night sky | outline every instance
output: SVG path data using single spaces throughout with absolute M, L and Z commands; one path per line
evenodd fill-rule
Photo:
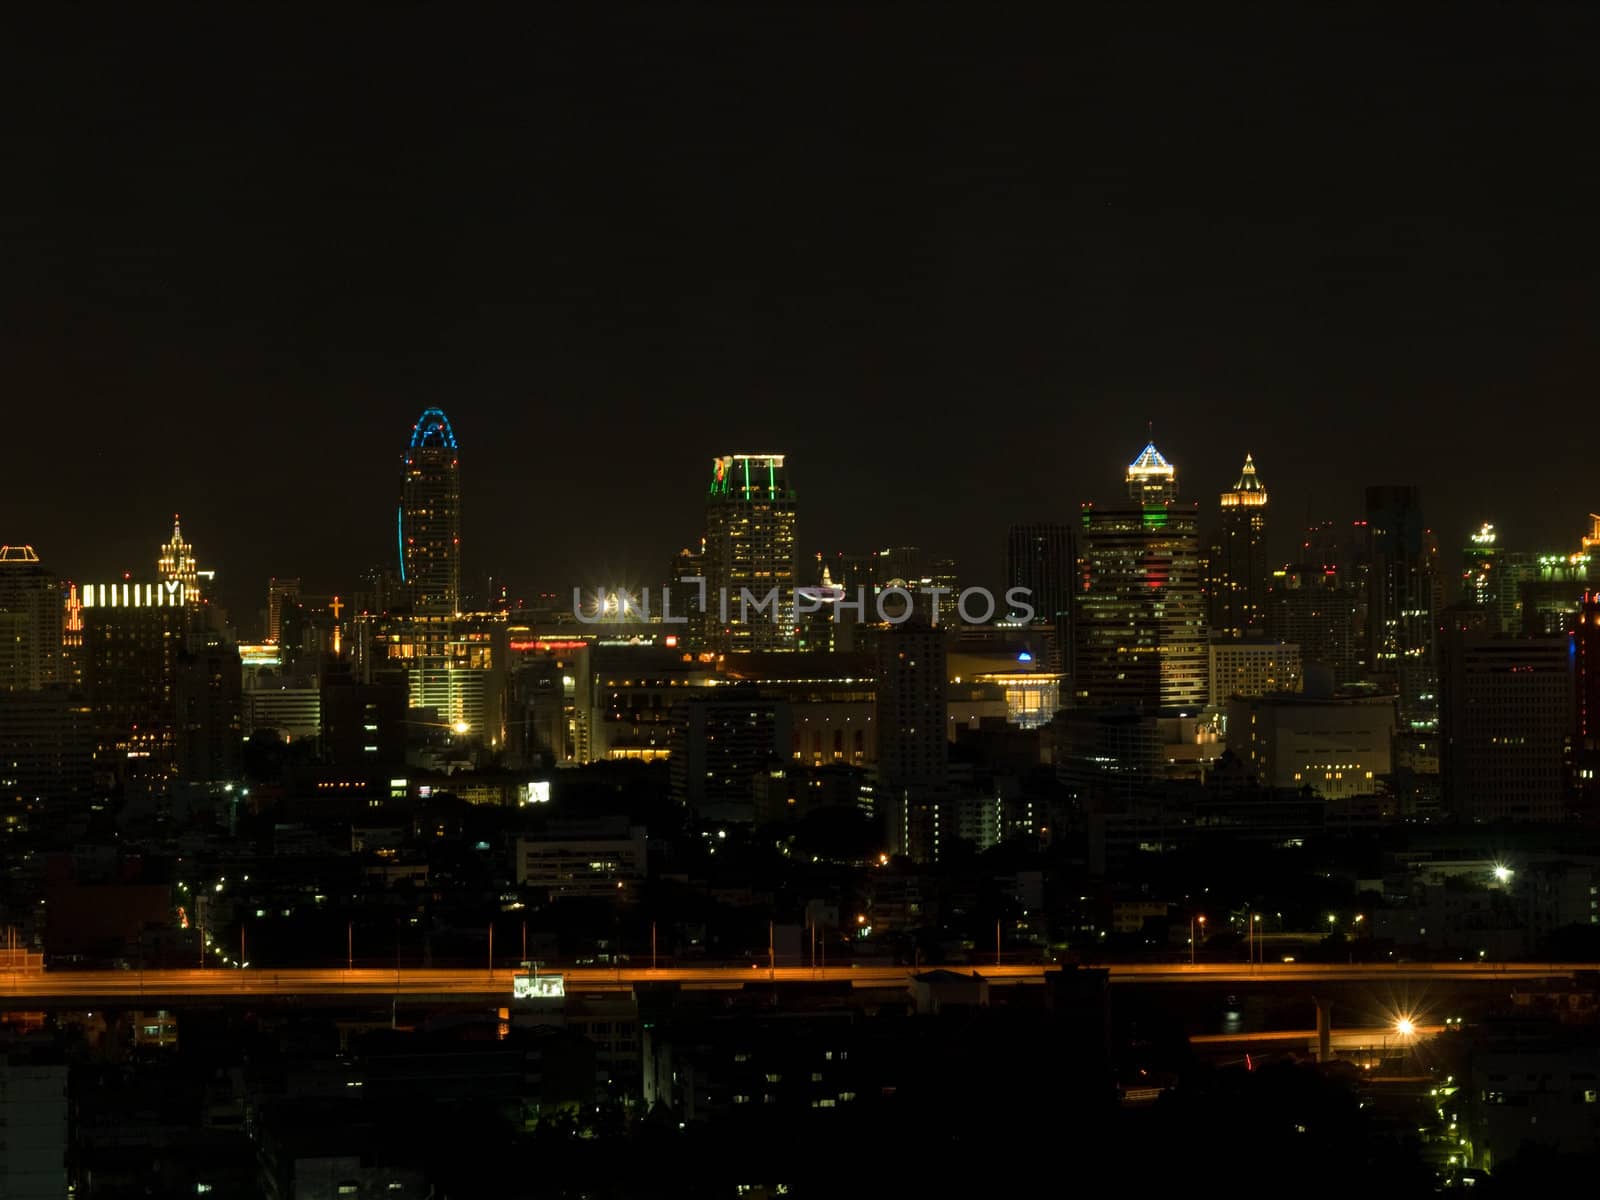
M 77 28 L 9 30 L 0 284 L 6 434 L 0 541 L 29 541 L 65 576 L 148 575 L 175 509 L 242 622 L 252 623 L 270 574 L 303 575 L 308 589 L 350 589 L 361 566 L 391 558 L 400 453 L 421 408 L 444 406 L 462 443 L 466 574 L 503 571 L 524 591 L 606 578 L 649 583 L 697 532 L 711 455 L 742 450 L 789 452 L 806 552 L 913 543 L 955 553 L 976 583 L 997 572 L 1009 522 L 1070 517 L 1083 499 L 1113 495 L 1151 420 L 1187 495 L 1211 503 L 1251 450 L 1271 491 L 1277 549 L 1306 519 L 1358 517 L 1363 484 L 1414 481 L 1446 548 L 1487 517 L 1516 543 L 1572 546 L 1599 500 L 1589 423 L 1600 373 L 1600 221 L 1594 19 L 1576 8 L 1432 6 L 1370 15 L 1208 7 L 1180 16 L 1131 7 L 1061 21 L 989 10 L 536 12 L 509 26 L 446 9 L 404 9 L 352 24 L 276 25 L 267 10 L 231 11 L 183 28 L 86 12 Z

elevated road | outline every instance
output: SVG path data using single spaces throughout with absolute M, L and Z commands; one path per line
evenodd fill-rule
M 36 1004 L 178 1001 L 193 998 L 414 998 L 511 999 L 513 970 L 408 969 L 216 969 L 0 972 L 0 1006 L 14 1009 Z M 1235 984 L 1314 987 L 1333 983 L 1362 984 L 1441 981 L 1467 981 L 1484 984 L 1570 979 L 1581 972 L 1600 972 L 1600 963 L 1465 963 L 1381 964 L 1107 964 L 1112 984 L 1195 985 Z M 823 982 L 865 988 L 905 987 L 918 970 L 909 966 L 861 965 L 823 967 L 710 966 L 646 968 L 549 967 L 541 973 L 563 975 L 567 991 L 619 991 L 650 984 L 676 984 L 689 989 L 738 989 L 750 984 Z M 975 964 L 948 969 L 978 973 L 996 985 L 1039 983 L 1058 966 Z

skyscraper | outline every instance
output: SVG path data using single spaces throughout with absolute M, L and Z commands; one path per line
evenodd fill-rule
M 1030 591 L 1035 625 L 1049 625 L 1054 631 L 1054 660 L 1047 664 L 1054 670 L 1070 670 L 1065 649 L 1069 644 L 1072 601 L 1076 582 L 1076 561 L 1074 533 L 1070 525 L 1056 523 L 1013 524 L 1007 535 L 1007 588 L 1023 587 Z
M 1487 609 L 1493 614 L 1492 631 L 1506 631 L 1500 622 L 1500 585 L 1502 572 L 1496 569 L 1498 551 L 1495 525 L 1485 522 L 1470 537 L 1468 546 L 1464 548 L 1461 603 L 1472 607 Z
M 1150 443 L 1126 470 L 1129 503 L 1112 506 L 1084 505 L 1079 541 L 1080 590 L 1074 601 L 1074 696 L 1081 705 L 1135 705 L 1147 711 L 1166 709 L 1197 711 L 1207 702 L 1207 634 L 1196 504 L 1178 502 L 1175 469 Z
M 1446 806 L 1463 821 L 1558 821 L 1566 815 L 1574 737 L 1576 691 L 1572 640 L 1567 636 L 1518 637 L 1494 634 L 1487 629 L 1489 612 L 1473 609 L 1447 615 L 1441 649 L 1440 757 Z
M 1438 718 L 1436 628 L 1437 602 L 1435 572 L 1436 542 L 1424 525 L 1419 490 L 1414 485 L 1367 487 L 1366 504 L 1371 551 L 1368 613 L 1369 671 L 1377 678 L 1391 682 L 1398 692 L 1400 732 L 1435 730 Z
M 1264 538 L 1268 493 L 1257 473 L 1252 457 L 1247 453 L 1239 479 L 1232 490 L 1219 494 L 1220 530 L 1213 553 L 1209 594 L 1210 625 L 1213 635 L 1238 638 L 1264 631 L 1267 571 Z
M 45 570 L 32 546 L 0 546 L 0 690 L 36 690 L 63 677 L 63 605 L 61 589 L 54 577 Z
M 789 486 L 783 454 L 728 454 L 713 459 L 713 475 L 707 494 L 704 564 L 706 583 L 704 625 L 706 642 L 725 651 L 790 649 L 795 645 L 794 589 L 797 582 L 796 543 L 797 498 Z M 744 590 L 752 597 L 741 607 Z
M 461 580 L 460 539 L 460 480 L 457 441 L 445 412 L 432 407 L 423 412 L 413 428 L 404 459 L 401 500 L 397 515 L 397 534 L 401 575 L 416 614 L 452 615 L 460 610 Z
M 875 809 L 882 817 L 890 851 L 922 861 L 938 860 L 940 847 L 941 797 L 948 778 L 947 701 L 946 655 L 943 632 L 915 620 L 885 631 L 877 642 L 876 721 L 878 729 L 878 764 L 873 793 Z
M 297 578 L 281 578 L 274 577 L 269 580 L 267 607 L 266 641 L 276 644 L 282 642 L 285 608 L 299 604 L 301 593 L 301 580 Z

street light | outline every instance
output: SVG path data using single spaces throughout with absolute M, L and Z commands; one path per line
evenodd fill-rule
M 1190 939 L 1191 949 L 1191 966 L 1196 964 L 1196 928 L 1197 924 L 1202 935 L 1206 919 L 1205 915 L 1191 915 Z
M 1395 1022 L 1395 1029 L 1396 1033 L 1403 1037 L 1409 1037 L 1415 1034 L 1415 1024 L 1411 1018 L 1402 1016 Z

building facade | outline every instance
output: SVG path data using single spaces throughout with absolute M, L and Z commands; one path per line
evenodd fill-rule
M 1079 591 L 1074 603 L 1074 700 L 1083 705 L 1130 705 L 1149 710 L 1197 710 L 1207 702 L 1207 629 L 1197 506 L 1176 501 L 1176 471 L 1151 444 L 1126 470 L 1130 503 L 1114 506 L 1084 505 L 1079 536 Z
M 1268 570 L 1264 543 L 1268 493 L 1256 470 L 1252 457 L 1247 453 L 1239 479 L 1232 490 L 1222 492 L 1219 498 L 1220 530 L 1213 548 L 1208 596 L 1210 625 L 1214 634 L 1237 639 L 1265 631 Z
M 403 584 L 410 599 L 412 611 L 421 615 L 453 615 L 461 610 L 461 496 L 458 445 L 450 423 L 442 409 L 426 409 L 414 426 L 404 458 L 400 504 L 397 515 L 399 561 Z
M 707 495 L 703 560 L 706 590 L 701 622 L 705 644 L 724 651 L 791 649 L 796 645 L 794 591 L 797 582 L 796 539 L 797 504 L 782 454 L 728 454 L 715 458 Z
M 1519 637 L 1500 635 L 1452 622 L 1444 631 L 1441 678 L 1441 771 L 1445 805 L 1463 821 L 1559 821 L 1566 815 L 1573 754 L 1575 686 L 1573 644 L 1569 637 Z

